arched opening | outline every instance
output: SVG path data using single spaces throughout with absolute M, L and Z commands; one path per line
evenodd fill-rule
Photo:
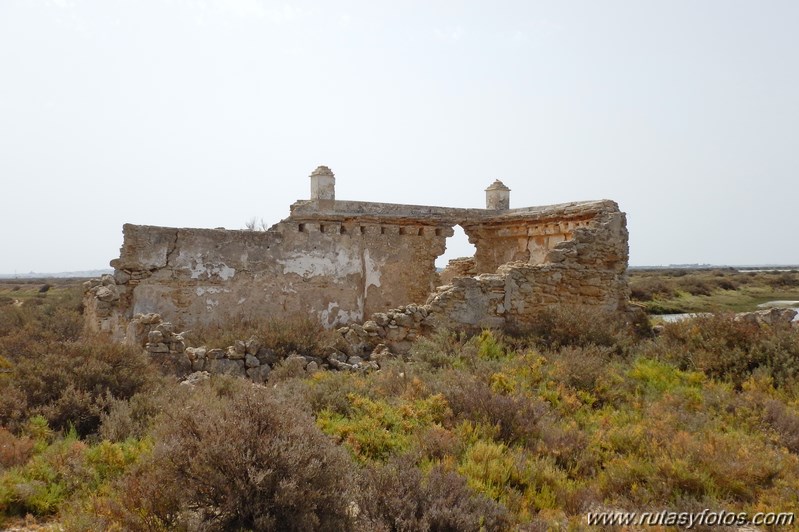
M 448 264 L 450 260 L 458 258 L 470 258 L 474 257 L 476 250 L 475 246 L 468 241 L 468 238 L 460 224 L 453 227 L 454 232 L 453 236 L 447 238 L 445 252 L 436 259 L 435 264 L 438 271 L 443 270 Z

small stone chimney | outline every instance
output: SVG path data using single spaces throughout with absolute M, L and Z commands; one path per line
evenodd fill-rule
M 486 189 L 486 209 L 495 210 L 508 210 L 510 207 L 510 189 L 504 185 L 501 181 L 497 179 Z
M 335 200 L 335 177 L 332 171 L 326 166 L 319 166 L 310 174 L 311 182 L 311 200 Z

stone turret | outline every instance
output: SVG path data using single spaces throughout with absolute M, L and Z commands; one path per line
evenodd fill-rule
M 510 207 L 510 189 L 497 179 L 486 190 L 486 209 L 495 210 L 508 210 Z
M 326 166 L 319 166 L 310 174 L 311 182 L 311 200 L 335 200 L 335 177 L 332 171 Z

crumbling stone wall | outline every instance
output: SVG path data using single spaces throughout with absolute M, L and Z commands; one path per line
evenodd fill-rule
M 494 185 L 487 190 L 489 209 L 463 209 L 334 200 L 332 171 L 318 169 L 312 176 L 312 199 L 292 204 L 290 216 L 266 231 L 235 231 L 220 229 L 187 229 L 126 225 L 120 257 L 112 262 L 115 274 L 87 284 L 87 326 L 121 339 L 132 334 L 129 326 L 137 315 L 157 313 L 180 330 L 238 319 L 258 320 L 274 315 L 312 315 L 328 328 L 342 327 L 349 356 L 357 356 L 381 344 L 402 353 L 416 336 L 435 326 L 470 328 L 492 327 L 523 329 L 536 310 L 552 305 L 584 306 L 625 312 L 628 296 L 626 273 L 628 254 L 625 216 L 612 201 L 579 202 L 552 206 L 509 209 L 508 188 Z M 442 253 L 455 225 L 461 225 L 476 249 L 475 257 L 454 262 L 439 276 L 433 262 Z
M 89 292 L 90 325 L 122 339 L 126 331 L 126 324 L 134 315 L 157 312 L 170 322 L 186 327 L 236 319 L 257 319 L 275 315 L 314 315 L 326 328 L 363 320 L 365 315 L 409 301 L 423 301 L 439 281 L 434 265 L 435 258 L 444 252 L 446 238 L 452 234 L 451 227 L 416 224 L 381 223 L 340 220 L 310 220 L 291 218 L 265 231 L 233 231 L 217 229 L 179 229 L 125 224 L 120 257 L 111 262 L 115 270 L 112 283 L 105 277 L 103 292 Z M 115 295 L 106 301 L 106 289 Z
M 626 273 L 628 256 L 626 219 L 613 202 L 595 202 L 556 207 L 538 213 L 543 216 L 567 209 L 580 219 L 580 226 L 573 225 L 567 240 L 559 240 L 548 249 L 541 263 L 519 261 L 503 264 L 493 273 L 451 277 L 450 283 L 437 288 L 423 305 L 409 305 L 373 314 L 362 326 L 351 325 L 338 330 L 352 345 L 360 346 L 363 350 L 383 344 L 396 353 L 407 353 L 413 340 L 437 327 L 473 330 L 488 328 L 522 331 L 529 326 L 536 313 L 549 306 L 567 306 L 596 309 L 607 312 L 626 312 L 629 295 Z M 499 247 L 510 248 L 508 241 L 514 240 L 515 249 L 521 249 L 537 238 L 536 231 L 543 225 L 532 218 L 528 235 L 533 237 L 503 236 Z M 441 275 L 449 275 L 454 271 L 475 268 L 472 260 L 456 260 Z M 481 243 L 478 239 L 478 255 Z

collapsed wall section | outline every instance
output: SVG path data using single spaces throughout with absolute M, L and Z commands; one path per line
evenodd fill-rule
M 558 304 L 626 312 L 629 293 L 627 283 L 628 237 L 625 217 L 616 203 L 608 200 L 516 209 L 465 209 L 317 199 L 292 204 L 290 216 L 266 231 L 235 231 L 220 229 L 186 229 L 125 225 L 120 257 L 112 262 L 115 274 L 87 284 L 87 327 L 104 331 L 117 338 L 134 337 L 126 329 L 136 315 L 155 313 L 181 329 L 234 320 L 262 320 L 274 316 L 311 316 L 329 329 L 349 324 L 353 329 L 342 333 L 355 343 L 350 355 L 384 343 L 397 353 L 408 349 L 410 340 L 434 327 L 525 329 L 539 310 Z M 435 268 L 435 259 L 442 254 L 454 225 L 460 224 L 477 250 L 474 258 L 454 262 L 440 277 Z
M 580 226 L 574 227 L 566 240 L 560 240 L 551 247 L 540 262 L 516 261 L 501 265 L 495 272 L 452 277 L 448 284 L 438 287 L 423 305 L 409 305 L 374 314 L 361 326 L 354 324 L 340 329 L 349 354 L 367 353 L 372 348 L 379 352 L 385 345 L 394 353 L 407 353 L 413 340 L 439 327 L 450 329 L 475 331 L 484 328 L 491 328 L 522 332 L 529 328 L 538 313 L 549 307 L 570 307 L 612 313 L 627 313 L 629 294 L 626 272 L 628 256 L 626 217 L 613 202 L 604 201 L 556 206 L 554 210 L 569 209 L 580 221 Z M 541 219 L 530 214 L 528 235 L 535 239 Z M 473 271 L 473 260 L 454 263 L 452 270 Z M 508 249 L 506 233 L 497 232 L 501 249 Z M 480 245 L 489 246 L 493 239 L 485 237 Z M 517 235 L 510 238 L 527 242 L 528 238 Z
M 574 206 L 574 219 L 557 222 L 529 223 L 526 237 L 520 229 L 511 237 L 500 229 L 494 231 L 500 236 L 489 241 L 499 242 L 497 254 L 509 251 L 513 240 L 518 259 L 502 265 L 493 273 L 484 273 L 469 277 L 455 277 L 449 285 L 438 288 L 428 299 L 429 324 L 446 327 L 497 328 L 524 330 L 538 311 L 554 305 L 590 308 L 612 312 L 626 312 L 629 294 L 626 272 L 628 259 L 628 236 L 625 216 L 612 201 Z M 542 245 L 543 260 L 532 254 L 524 254 L 525 242 L 541 247 L 541 238 L 538 234 L 542 227 L 567 227 L 570 231 L 564 235 L 555 234 L 554 245 Z M 490 247 L 484 241 L 482 257 L 493 257 L 484 250 Z M 478 257 L 481 253 L 481 240 L 477 240 Z

